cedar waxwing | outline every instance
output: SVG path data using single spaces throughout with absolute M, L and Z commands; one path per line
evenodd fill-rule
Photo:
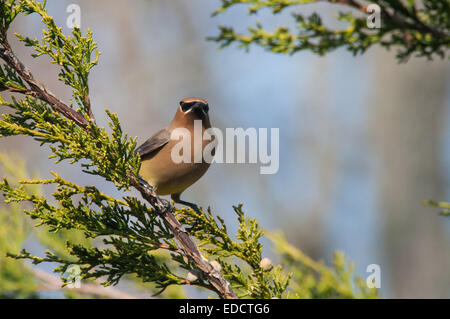
M 180 200 L 180 194 L 187 188 L 197 181 L 206 172 L 210 165 L 203 157 L 203 150 L 210 141 L 202 139 L 202 160 L 199 164 L 194 162 L 194 120 L 201 120 L 202 126 L 202 137 L 205 130 L 211 127 L 208 114 L 209 108 L 208 104 L 205 100 L 198 98 L 185 98 L 180 102 L 176 113 L 171 123 L 165 128 L 156 133 L 135 150 L 140 155 L 142 162 L 139 174 L 152 186 L 158 195 L 170 195 L 173 201 L 197 209 L 195 204 Z M 188 163 L 183 162 L 179 163 L 174 162 L 172 158 L 172 149 L 180 140 L 171 139 L 172 131 L 178 128 L 185 128 L 189 130 L 191 139 L 191 153 L 192 160 Z

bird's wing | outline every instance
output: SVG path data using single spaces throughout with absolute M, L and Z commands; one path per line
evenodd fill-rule
M 142 160 L 146 160 L 151 158 L 166 144 L 170 141 L 171 133 L 167 129 L 163 129 L 158 132 L 152 136 L 145 142 L 136 149 L 135 152 L 140 154 Z

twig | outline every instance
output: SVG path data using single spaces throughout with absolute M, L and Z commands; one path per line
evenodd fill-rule
M 93 114 L 91 105 L 90 100 L 89 94 L 87 93 L 86 93 L 84 98 L 85 98 L 86 105 L 84 106 L 87 108 L 89 117 L 92 122 L 95 123 L 95 118 Z
M 191 261 L 203 272 L 203 276 L 212 286 L 214 291 L 222 298 L 237 298 L 230 285 L 225 279 L 201 254 L 196 245 L 173 214 L 173 207 L 168 203 L 165 204 L 149 184 L 130 172 L 127 176 L 131 185 L 139 191 L 145 200 L 147 200 L 154 208 L 156 212 L 163 220 L 172 233 L 174 237 L 178 242 L 187 258 Z M 47 103 L 55 110 L 87 131 L 89 131 L 89 127 L 90 121 L 81 114 L 72 109 L 54 95 L 41 83 L 36 80 L 32 74 L 20 61 L 13 53 L 5 36 L 1 40 L 0 57 L 3 60 L 20 75 L 23 80 L 30 86 L 30 89 L 23 93 L 31 95 Z M 94 118 L 91 111 L 89 115 L 94 123 Z
M 26 93 L 46 102 L 53 108 L 68 118 L 72 120 L 78 125 L 83 128 L 86 129 L 89 124 L 89 122 L 84 116 L 68 106 L 60 100 L 40 83 L 41 82 L 36 81 L 32 74 L 20 61 L 14 54 L 11 49 L 8 42 L 2 42 L 1 45 L 3 46 L 0 50 L 0 58 L 2 59 L 19 74 L 24 81 L 30 86 L 30 90 L 26 91 Z
M 443 30 L 441 30 L 428 26 L 415 15 L 409 15 L 408 17 L 413 19 L 416 24 L 412 25 L 407 22 L 405 18 L 396 14 L 392 15 L 386 10 L 383 10 L 381 13 L 383 17 L 400 26 L 403 25 L 409 25 L 417 30 L 421 32 L 430 33 L 438 37 L 442 37 L 449 36 L 449 33 Z M 367 14 L 367 7 L 361 4 L 355 0 L 322 0 L 328 2 L 351 7 L 360 11 Z M 397 3 L 402 9 L 404 13 L 408 11 L 401 1 L 397 1 Z
M 362 5 L 356 1 L 354 0 L 324 0 L 326 1 L 337 4 L 350 6 L 363 12 L 366 13 L 366 6 Z

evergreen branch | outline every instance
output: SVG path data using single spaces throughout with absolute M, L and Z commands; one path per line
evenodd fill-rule
M 182 224 L 187 225 L 187 232 L 200 240 L 199 246 L 208 254 L 217 258 L 215 262 L 216 268 L 221 269 L 226 279 L 228 279 L 234 289 L 239 292 L 239 297 L 266 298 L 276 297 L 281 298 L 287 287 L 291 276 L 283 274 L 281 266 L 273 267 L 271 261 L 266 258 L 262 258 L 262 246 L 259 240 L 263 236 L 263 232 L 256 220 L 246 218 L 242 210 L 242 204 L 233 207 L 238 219 L 239 225 L 236 236 L 237 241 L 232 239 L 228 233 L 225 223 L 220 217 L 214 218 L 210 210 L 206 212 L 187 209 L 179 210 L 177 216 Z M 250 273 L 243 271 L 244 267 L 240 267 L 237 263 L 233 265 L 226 260 L 230 257 L 234 257 L 245 262 L 250 268 Z
M 30 70 L 23 65 L 18 58 L 14 55 L 8 42 L 1 41 L 0 44 L 0 58 L 7 63 L 7 65 L 16 71 L 20 76 L 30 87 L 30 89 L 19 93 L 24 93 L 40 99 L 41 100 L 47 103 L 54 109 L 59 112 L 67 118 L 73 121 L 82 128 L 87 129 L 89 122 L 83 115 L 69 107 L 52 93 L 40 82 L 36 80 Z
M 259 22 L 253 27 L 248 27 L 249 34 L 236 33 L 233 28 L 228 26 L 219 26 L 220 31 L 219 35 L 207 39 L 220 43 L 220 49 L 236 42 L 239 48 L 244 48 L 248 50 L 251 44 L 255 44 L 275 53 L 292 54 L 302 50 L 310 50 L 315 53 L 322 55 L 340 47 L 344 47 L 355 55 L 364 52 L 373 45 L 377 44 L 388 49 L 394 46 L 399 48 L 397 55 L 398 61 L 403 62 L 413 54 L 430 59 L 435 55 L 444 58 L 450 45 L 450 3 L 445 0 L 431 0 L 423 1 L 423 8 L 417 10 L 415 1 L 381 1 L 375 2 L 380 8 L 382 26 L 378 29 L 369 28 L 367 24 L 367 7 L 359 0 L 222 0 L 222 4 L 212 15 L 223 13 L 232 6 L 242 4 L 247 6 L 249 14 L 254 14 L 265 8 L 271 9 L 273 14 L 278 14 L 286 8 L 312 3 L 325 2 L 337 5 L 342 8 L 353 9 L 349 12 L 337 14 L 336 20 L 348 23 L 348 27 L 344 29 L 329 28 L 324 25 L 320 16 L 316 12 L 306 17 L 300 12 L 291 14 L 297 24 L 297 33 L 291 32 L 287 27 L 279 26 L 272 32 L 266 31 Z
M 213 290 L 222 298 L 236 298 L 236 296 L 228 283 L 219 271 L 214 268 L 202 255 L 197 246 L 173 214 L 174 208 L 168 203 L 163 201 L 155 192 L 151 186 L 136 174 L 136 164 L 121 172 L 123 176 L 113 176 L 113 181 L 120 180 L 119 186 L 123 187 L 128 183 L 139 191 L 143 197 L 154 207 L 154 211 L 160 216 L 181 247 L 181 249 L 171 249 L 177 252 L 182 252 L 192 264 L 202 272 L 203 277 L 210 285 L 199 282 L 198 284 Z M 32 73 L 17 57 L 13 52 L 7 39 L 6 33 L 9 25 L 17 13 L 9 15 L 11 16 L 0 24 L 0 57 L 10 69 L 14 71 L 24 82 L 28 84 L 29 88 L 15 88 L 15 92 L 29 95 L 46 103 L 55 111 L 74 123 L 95 138 L 102 137 L 102 132 L 95 124 L 87 95 L 83 96 L 87 117 L 75 110 L 63 102 L 47 89 L 42 83 L 35 79 Z M 19 10 L 28 14 L 35 12 L 43 16 L 43 21 L 51 31 L 62 37 L 52 19 L 47 16 L 44 8 L 45 4 L 41 4 L 28 0 L 21 0 Z M 43 138 L 45 143 L 49 136 L 27 128 L 23 127 L 7 127 L 2 130 L 12 134 L 24 134 Z M 108 177 L 108 167 L 102 166 L 102 159 L 92 154 L 88 159 L 95 160 L 96 165 L 101 167 L 103 171 L 93 171 L 97 174 Z M 112 122 L 113 136 L 120 139 L 121 133 L 117 118 L 109 113 Z M 40 45 L 35 41 L 18 37 L 28 45 L 33 45 L 47 54 L 52 55 L 45 47 Z M 33 197 L 29 197 L 25 200 L 30 200 L 44 208 L 50 207 L 46 202 Z M 72 142 L 71 147 L 81 152 L 82 145 L 73 145 L 73 141 L 61 141 L 63 146 Z M 1 10 L 10 9 L 15 2 L 11 0 L 9 4 L 1 3 Z M 122 276 L 121 272 L 116 278 L 114 273 L 109 273 L 110 278 L 114 283 Z M 168 282 L 181 284 L 181 279 L 172 277 Z M 52 257 L 47 259 L 64 263 L 64 260 L 58 260 Z M 62 153 L 57 154 L 57 150 L 53 149 L 56 155 L 61 157 L 66 156 Z M 51 213 L 58 212 L 58 208 L 50 208 Z M 161 268 L 161 276 L 169 269 Z M 17 196 L 26 196 L 19 190 Z M 20 258 L 32 258 L 29 254 Z M 105 272 L 96 272 L 97 276 Z M 6 180 L 3 187 L 8 187 Z M 52 213 L 48 218 L 54 218 Z M 185 280 L 185 285 L 191 282 Z M 157 267 L 151 260 L 152 266 Z M 54 227 L 61 227 L 58 223 Z M 91 62 L 94 66 L 97 61 Z M 95 143 L 100 141 L 90 141 Z
M 199 248 L 197 246 L 189 236 L 173 213 L 173 208 L 168 203 L 164 203 L 158 196 L 150 185 L 140 178 L 140 180 L 135 176 L 131 176 L 131 185 L 135 187 L 148 202 L 154 207 L 156 212 L 163 218 L 167 226 L 181 246 L 186 256 L 196 265 L 198 269 L 202 271 L 206 280 L 210 282 L 216 292 L 223 298 L 235 298 L 237 297 L 231 288 L 229 283 L 225 279 L 220 272 L 216 270 L 200 252 Z

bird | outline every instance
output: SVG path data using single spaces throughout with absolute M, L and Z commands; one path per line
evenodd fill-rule
M 171 199 L 176 203 L 190 207 L 198 212 L 198 205 L 180 199 L 180 195 L 189 187 L 204 175 L 210 166 L 210 161 L 205 161 L 202 153 L 201 161 L 194 161 L 194 120 L 201 120 L 202 137 L 206 129 L 212 128 L 209 117 L 209 105 L 204 99 L 193 97 L 183 99 L 179 102 L 177 110 L 171 123 L 166 127 L 154 134 L 134 151 L 139 154 L 141 161 L 141 167 L 139 173 L 140 177 L 152 186 L 157 195 L 171 195 Z M 190 132 L 191 142 L 191 161 L 188 163 L 183 162 L 179 163 L 174 162 L 172 158 L 172 149 L 180 141 L 175 139 L 171 139 L 172 132 L 178 128 L 185 128 Z M 202 152 L 207 144 L 211 142 L 202 138 Z M 214 148 L 211 154 L 214 155 Z

